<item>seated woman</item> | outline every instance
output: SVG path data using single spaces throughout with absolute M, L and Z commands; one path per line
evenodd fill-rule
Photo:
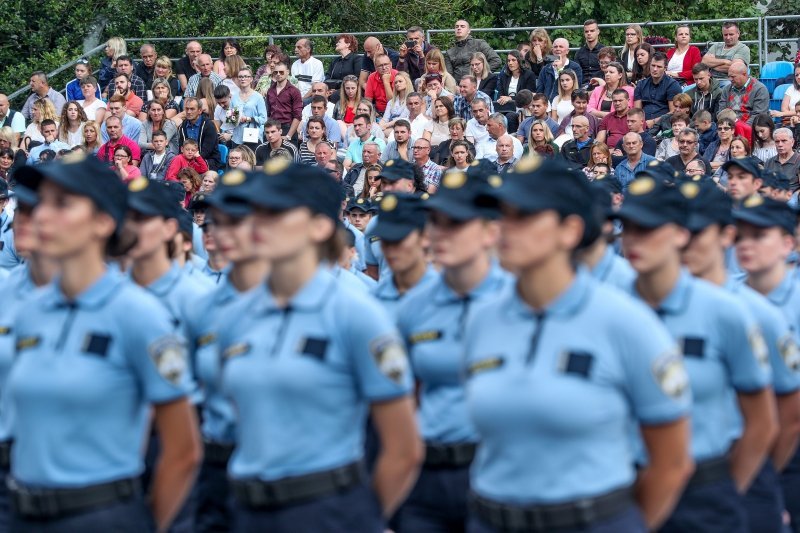
M 676 46 L 667 50 L 667 55 L 668 63 L 666 67 L 666 74 L 676 80 L 683 86 L 693 84 L 694 80 L 692 73 L 692 69 L 696 63 L 701 62 L 702 57 L 700 51 L 696 46 L 690 45 L 691 35 L 689 25 L 682 24 L 677 27 L 675 41 Z
M 88 120 L 95 120 L 101 124 L 104 120 L 106 112 L 106 104 L 96 96 L 98 88 L 98 82 L 93 76 L 89 76 L 81 81 L 81 88 L 83 99 L 77 100 Z
M 312 116 L 307 120 L 306 127 L 306 139 L 300 144 L 299 155 L 301 162 L 312 165 L 316 164 L 315 153 L 317 144 L 321 142 L 327 142 L 326 136 L 325 123 L 322 118 Z
M 255 153 L 248 146 L 244 144 L 231 149 L 228 156 L 227 165 L 227 169 L 230 170 L 238 167 L 241 170 L 252 170 L 256 165 L 256 160 Z
M 365 172 L 365 185 L 358 197 L 371 200 L 382 193 L 382 184 L 380 176 L 382 169 L 381 165 L 375 164 L 367 168 Z
M 604 175 L 608 173 L 602 174 L 603 170 L 607 169 L 611 165 L 612 159 L 609 148 L 604 142 L 595 142 L 591 147 L 589 160 L 583 171 L 589 179 L 595 179 L 599 176 L 597 174 Z
M 578 82 L 576 73 L 572 69 L 566 68 L 560 72 L 558 79 L 558 95 L 550 102 L 551 112 L 551 118 L 560 124 L 566 117 L 570 116 L 574 109 L 572 102 L 572 94 L 574 90 L 578 89 Z
M 535 28 L 530 35 L 530 50 L 527 55 L 526 59 L 532 71 L 537 79 L 542 69 L 548 62 L 548 56 L 550 56 L 552 51 L 552 42 L 547 31 L 542 28 Z
M 132 164 L 132 153 L 129 147 L 124 145 L 118 145 L 114 151 L 114 162 L 113 169 L 119 174 L 121 179 L 126 182 L 133 180 L 141 175 L 139 168 Z
M 683 129 L 687 127 L 690 120 L 688 114 L 681 112 L 674 112 L 670 118 L 670 124 L 672 137 L 663 139 L 657 148 L 655 155 L 656 159 L 663 161 L 671 157 L 679 154 L 678 136 Z
M 223 42 L 219 58 L 213 63 L 213 71 L 219 76 L 224 79 L 225 78 L 231 77 L 225 67 L 225 59 L 230 56 L 235 55 L 241 56 L 242 54 L 241 46 L 237 40 L 232 38 L 228 38 Z M 238 69 L 234 72 L 238 73 Z
M 429 74 L 437 73 L 441 75 L 442 79 L 442 84 L 445 89 L 451 93 L 456 94 L 458 89 L 457 84 L 452 75 L 448 72 L 443 53 L 437 48 L 431 48 L 425 56 L 425 69 L 421 77 L 413 81 L 418 92 L 423 93 L 427 90 L 424 83 L 425 77 Z
M 341 34 L 336 37 L 335 51 L 340 55 L 333 59 L 326 74 L 326 82 L 331 90 L 336 90 L 340 88 L 346 77 L 355 76 L 357 80 L 360 74 L 363 56 L 358 54 L 359 41 L 353 34 Z
M 83 140 L 83 127 L 88 120 L 84 111 L 77 101 L 71 101 L 63 106 L 60 122 L 58 129 L 58 139 L 72 147 L 81 145 Z
M 474 160 L 473 153 L 470 151 L 471 147 L 467 141 L 453 141 L 450 147 L 450 156 L 447 161 L 446 168 L 451 169 L 466 170 Z
M 160 101 L 152 100 L 146 104 L 148 110 L 142 124 L 141 133 L 138 142 L 142 153 L 148 150 L 153 150 L 152 139 L 153 132 L 161 130 L 165 133 L 167 140 L 167 151 L 177 154 L 179 153 L 178 143 L 177 126 L 166 115 L 166 109 Z
M 525 155 L 535 153 L 543 157 L 552 158 L 556 156 L 559 152 L 559 146 L 554 142 L 554 138 L 551 130 L 543 120 L 534 120 L 531 125 L 528 136 L 528 142 L 525 151 Z
M 356 110 L 361 100 L 361 92 L 358 85 L 358 77 L 355 75 L 348 75 L 343 78 L 343 82 L 339 91 L 339 98 L 334 107 L 333 118 L 338 121 L 344 132 L 349 124 L 351 125 L 356 114 Z
M 216 100 L 213 93 L 214 91 L 214 85 L 210 78 L 202 78 L 198 84 L 196 96 L 200 100 L 201 110 L 206 117 L 213 119 L 214 111 L 216 107 Z
M 183 185 L 185 193 L 184 206 L 187 209 L 188 207 L 193 195 L 199 191 L 203 180 L 196 170 L 190 167 L 184 167 L 179 170 L 177 174 L 177 180 Z
M 635 53 L 635 48 L 644 42 L 643 32 L 641 26 L 637 24 L 630 24 L 625 31 L 625 43 L 621 49 L 620 58 L 620 62 L 626 73 L 628 79 L 632 79 L 634 65 L 636 64 Z
M 521 90 L 526 89 L 536 93 L 536 76 L 531 70 L 526 68 L 519 51 L 514 50 L 508 53 L 506 65 L 499 75 L 498 81 L 497 98 L 495 110 L 505 112 L 509 111 L 516 112 L 516 106 L 512 98 Z
M 0 150 L 10 151 L 12 160 L 10 167 L 6 174 L 6 180 L 8 181 L 11 176 L 17 169 L 25 165 L 27 160 L 27 154 L 21 149 L 15 145 L 15 134 L 10 126 L 0 127 Z
M 430 157 L 442 168 L 444 169 L 451 154 L 451 146 L 457 141 L 462 141 L 468 143 L 468 149 L 474 158 L 476 153 L 474 145 L 466 139 L 465 135 L 466 125 L 466 121 L 458 116 L 449 120 L 448 124 L 449 134 L 449 138 L 438 145 L 435 150 L 432 150 Z
M 599 120 L 605 117 L 612 109 L 612 103 L 611 96 L 616 89 L 621 88 L 627 92 L 629 96 L 629 104 L 632 108 L 634 100 L 634 89 L 628 82 L 628 78 L 623 65 L 617 62 L 611 62 L 606 68 L 604 78 L 592 92 L 589 99 L 588 108 L 590 114 Z
M 498 74 L 492 73 L 485 55 L 481 52 L 474 52 L 470 59 L 470 72 L 476 79 L 478 86 L 478 90 L 484 93 L 494 101 L 498 80 Z
M 47 99 L 37 100 L 33 103 L 32 110 L 32 120 L 26 129 L 22 136 L 20 146 L 27 154 L 34 147 L 44 142 L 44 138 L 41 132 L 41 122 L 45 120 L 53 120 L 58 124 L 59 118 L 56 114 L 55 108 L 51 101 Z
M 753 155 L 765 163 L 769 159 L 777 155 L 777 151 L 773 136 L 775 129 L 775 124 L 771 117 L 765 113 L 761 113 L 754 118 L 752 125 Z
M 144 103 L 138 117 L 140 121 L 145 122 L 148 117 L 149 104 L 153 101 L 159 102 L 164 110 L 165 118 L 176 121 L 176 126 L 180 125 L 179 107 L 173 98 L 172 87 L 169 81 L 164 78 L 155 78 L 152 85 L 153 100 Z
M 84 124 L 83 131 L 83 141 L 81 144 L 82 149 L 88 154 L 92 155 L 96 155 L 102 144 L 101 139 L 100 128 L 97 122 L 90 120 Z
M 394 96 L 387 103 L 384 114 L 379 124 L 388 139 L 391 135 L 395 122 L 399 119 L 407 119 L 409 115 L 409 111 L 406 105 L 406 101 L 407 95 L 413 92 L 412 82 L 407 72 L 397 72 L 394 81 Z
M 127 55 L 127 45 L 124 39 L 120 37 L 111 37 L 107 42 L 104 52 L 104 56 L 101 60 L 101 65 L 97 72 L 97 78 L 101 92 L 105 95 L 108 86 L 113 80 L 116 73 L 116 62 L 117 58 L 123 55 Z
M 273 57 L 277 55 L 282 55 L 283 53 L 280 47 L 274 44 L 270 44 L 265 47 L 264 54 L 264 63 L 257 70 L 253 78 L 252 86 L 256 91 L 261 92 L 258 87 L 262 80 L 262 79 L 269 80 L 271 79 L 272 66 L 271 63 Z
M 456 117 L 452 99 L 446 96 L 437 98 L 434 102 L 433 117 L 427 124 L 424 129 L 423 138 L 428 140 L 432 146 L 437 146 L 450 139 L 450 120 Z
M 176 98 L 179 104 L 180 98 L 183 93 L 181 89 L 180 82 L 173 72 L 172 67 L 172 63 L 168 56 L 160 56 L 156 61 L 154 69 L 154 73 L 153 86 L 155 83 L 156 79 L 162 79 L 169 87 L 170 100 Z M 153 88 L 154 94 L 154 98 L 158 98 Z M 176 112 L 179 110 L 176 106 Z
M 649 44 L 643 42 L 635 48 L 635 55 L 636 63 L 633 68 L 633 75 L 630 82 L 634 85 L 643 79 L 648 78 L 650 74 L 649 68 L 650 60 L 655 51 L 655 49 Z
M 721 173 L 721 166 L 731 159 L 730 149 L 734 134 L 735 121 L 727 118 L 720 118 L 717 123 L 717 131 L 719 139 L 708 146 L 702 156 L 705 160 L 709 162 L 714 173 L 713 177 L 718 177 Z

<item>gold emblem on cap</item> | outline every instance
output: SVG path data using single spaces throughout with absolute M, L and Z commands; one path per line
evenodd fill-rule
M 365 202 L 364 198 L 360 198 L 355 202 L 360 205 L 365 203 Z
M 694 199 L 698 194 L 700 189 L 696 182 L 688 182 L 680 185 L 680 192 L 688 199 Z
M 757 194 L 753 194 L 743 201 L 743 206 L 746 208 L 754 208 L 763 205 L 764 201 L 763 197 Z
M 426 192 L 427 193 L 422 193 L 420 196 L 420 197 L 424 202 L 424 200 L 428 200 L 430 197 L 430 195 Z
M 264 173 L 271 175 L 275 175 L 279 173 L 284 171 L 289 165 L 289 161 L 283 158 L 272 158 L 264 164 L 263 169 Z
M 498 188 L 503 184 L 503 180 L 501 176 L 494 174 L 496 175 L 493 175 L 489 176 L 488 181 L 489 185 L 494 188 Z
M 542 163 L 542 157 L 535 155 L 530 155 L 523 158 L 519 161 L 515 167 L 517 172 L 531 172 L 537 169 Z
M 62 162 L 66 164 L 76 164 L 82 162 L 87 158 L 87 154 L 81 150 L 76 150 L 64 155 L 61 159 Z
M 480 165 L 480 160 L 477 159 L 470 163 L 470 166 L 476 167 L 476 166 Z
M 661 164 L 659 160 L 653 160 L 646 165 L 649 167 L 655 167 L 660 165 Z
M 467 176 L 464 172 L 455 170 L 447 173 L 446 172 L 443 182 L 444 187 L 450 189 L 454 189 L 461 188 L 465 184 L 467 180 Z
M 380 206 L 382 211 L 388 212 L 393 210 L 397 207 L 398 201 L 396 196 L 392 195 L 386 195 L 382 200 Z
M 387 167 L 393 166 L 395 164 L 394 161 L 395 160 L 390 160 L 386 162 L 384 166 Z
M 654 189 L 656 185 L 655 181 L 651 178 L 647 177 L 642 177 L 634 180 L 630 185 L 628 190 L 629 194 L 636 196 L 642 195 L 646 194 L 650 192 Z
M 234 186 L 242 184 L 246 180 L 246 175 L 240 170 L 234 169 L 224 174 L 222 178 L 222 184 L 229 186 Z
M 144 177 L 140 177 L 133 180 L 129 183 L 128 187 L 131 192 L 139 192 L 147 188 L 149 184 L 149 179 Z

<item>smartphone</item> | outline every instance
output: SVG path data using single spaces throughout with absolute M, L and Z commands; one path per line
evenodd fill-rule
M 405 45 L 408 49 L 412 49 L 416 46 L 416 42 L 412 40 L 413 41 L 407 41 L 406 40 Z

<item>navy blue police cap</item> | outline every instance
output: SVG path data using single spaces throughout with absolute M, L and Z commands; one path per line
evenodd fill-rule
M 762 171 L 763 186 L 785 191 L 790 190 L 790 180 L 785 174 L 769 170 Z
M 751 156 L 740 158 L 735 158 L 726 162 L 721 166 L 722 170 L 727 172 L 732 166 L 736 166 L 748 173 L 752 174 L 756 178 L 762 178 L 763 168 L 763 163 L 758 158 Z
M 415 180 L 415 168 L 413 164 L 400 158 L 387 161 L 384 165 L 379 176 L 380 178 L 385 179 L 390 182 L 396 182 L 402 179 Z
M 492 198 L 491 189 L 501 187 L 503 180 L 497 173 L 496 166 L 488 160 L 476 160 L 465 171 L 456 169 L 449 170 L 442 177 L 439 189 L 427 202 L 428 209 L 440 212 L 454 220 L 465 221 L 481 218 L 486 219 L 497 219 L 500 214 L 497 201 Z
M 183 209 L 178 209 L 178 216 L 177 218 L 179 226 L 179 231 L 186 234 L 190 236 L 190 238 L 193 237 L 194 231 L 194 226 L 192 216 L 187 210 Z
M 9 190 L 8 182 L 4 179 L 0 179 L 0 199 L 5 199 L 9 198 L 11 194 Z
M 649 177 L 668 183 L 674 183 L 680 180 L 683 176 L 683 174 L 679 172 L 670 164 L 656 159 L 657 160 L 650 161 L 643 169 L 636 172 L 635 177 Z
M 731 197 L 710 180 L 705 180 L 700 182 L 688 181 L 682 183 L 677 187 L 688 201 L 688 215 L 685 227 L 694 233 L 699 232 L 712 225 L 717 224 L 724 226 L 732 224 L 733 220 L 732 212 L 733 204 Z
M 138 177 L 128 183 L 128 209 L 147 216 L 161 216 L 165 218 L 178 218 L 180 207 L 174 200 L 174 194 L 160 182 L 152 181 L 145 177 Z
M 168 180 L 158 182 L 168 189 L 172 196 L 174 202 L 181 205 L 185 201 L 186 191 L 181 181 Z
M 426 224 L 427 218 L 426 199 L 421 195 L 398 193 L 386 193 L 381 201 L 378 221 L 371 235 L 376 236 L 385 241 L 392 242 L 398 242 L 404 240 L 413 230 L 423 230 Z
M 68 154 L 61 159 L 37 166 L 23 166 L 15 172 L 15 181 L 33 191 L 37 191 L 42 181 L 47 180 L 63 188 L 71 193 L 91 199 L 98 209 L 110 215 L 116 224 L 118 233 L 120 231 L 127 211 L 127 202 L 128 190 L 117 174 L 104 162 L 91 155 L 79 151 Z
M 373 207 L 372 203 L 369 199 L 353 197 L 348 200 L 345 210 L 346 212 L 350 212 L 355 210 L 359 210 L 365 213 L 373 212 Z
M 647 175 L 633 180 L 629 185 L 625 199 L 621 207 L 615 216 L 624 221 L 629 221 L 646 228 L 657 228 L 669 223 L 685 226 L 688 216 L 688 200 L 677 188 L 669 182 Z
M 785 230 L 790 234 L 794 236 L 797 212 L 786 203 L 778 201 L 755 194 L 744 199 L 741 204 L 735 207 L 732 213 L 735 221 L 748 223 L 754 226 L 762 228 L 778 227 Z
M 16 199 L 18 204 L 26 205 L 31 207 L 35 206 L 38 202 L 38 197 L 37 193 L 33 190 L 25 186 L 18 183 L 14 189 L 13 194 Z

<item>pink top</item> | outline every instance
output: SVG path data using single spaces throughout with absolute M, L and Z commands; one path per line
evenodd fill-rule
M 606 90 L 605 86 L 598 86 L 591 93 L 588 104 L 588 111 L 600 110 L 601 101 Z M 620 87 L 625 90 L 629 95 L 630 107 L 632 107 L 634 99 L 634 87 L 629 85 L 628 86 Z

